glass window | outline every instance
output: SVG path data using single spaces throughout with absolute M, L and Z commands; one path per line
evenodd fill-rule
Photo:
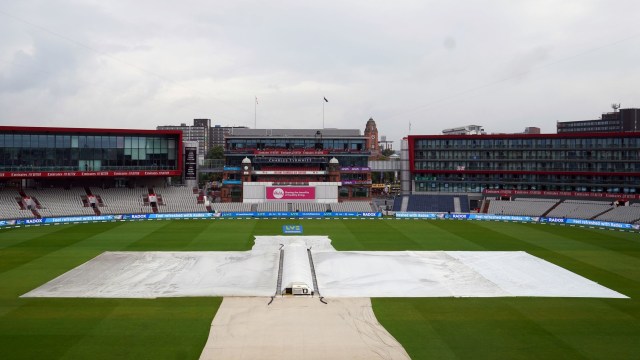
M 147 146 L 147 138 L 145 137 L 139 137 L 138 140 L 138 145 L 139 149 L 145 149 Z
M 55 148 L 63 148 L 64 146 L 63 139 L 64 141 L 63 135 L 54 135 L 54 140 Z
M 22 146 L 22 135 L 18 134 L 14 134 L 13 137 L 13 147 L 17 148 L 21 148 Z M 17 150 L 19 154 L 20 151 L 21 150 Z
M 78 148 L 79 146 L 79 141 L 78 136 L 71 136 L 71 147 L 74 148 Z

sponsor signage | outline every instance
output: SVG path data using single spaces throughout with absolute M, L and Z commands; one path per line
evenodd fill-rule
M 525 190 L 510 190 L 488 189 L 483 190 L 483 194 L 488 195 L 502 195 L 506 196 L 515 195 L 532 195 L 555 196 L 582 197 L 617 199 L 640 199 L 640 194 L 625 194 L 605 193 L 585 192 L 563 191 L 547 191 Z
M 493 214 L 460 214 L 438 213 L 425 213 L 403 212 L 396 212 L 394 217 L 401 218 L 411 218 L 434 219 L 449 219 L 472 220 L 493 220 L 516 221 L 527 222 L 538 221 L 538 218 L 534 218 L 526 216 L 495 215 Z
M 326 163 L 326 159 L 319 157 L 262 157 L 258 156 L 253 159 L 253 162 L 257 164 L 264 163 L 272 164 L 293 163 Z
M 184 176 L 184 180 L 197 180 L 197 147 L 185 147 Z
M 254 150 L 254 155 L 284 155 L 288 156 L 313 155 L 323 155 L 328 154 L 328 150 Z
M 510 221 L 514 221 L 529 222 L 534 221 L 534 218 L 527 216 L 516 216 L 506 215 L 484 214 L 469 214 L 468 217 L 469 220 L 495 220 Z
M 212 213 L 154 213 L 152 214 L 127 214 L 122 216 L 122 218 L 127 220 L 144 219 L 181 219 L 204 218 L 208 218 L 217 217 Z
M 370 171 L 370 168 L 368 167 L 341 167 L 340 170 L 343 171 Z
M 553 223 L 565 223 L 566 219 L 565 218 L 549 217 L 542 217 L 544 218 L 540 218 L 540 222 Z
M 242 184 L 242 181 L 240 180 L 223 180 L 222 183 L 224 185 L 238 185 Z
M 299 218 L 310 217 L 323 217 L 327 218 L 340 217 L 382 217 L 382 213 L 376 212 L 364 213 L 366 212 L 223 212 L 221 216 L 224 217 L 236 218 L 249 217 L 265 218 L 288 217 L 295 217 Z
M 396 212 L 395 215 L 396 218 L 413 218 L 432 219 L 436 219 L 438 214 L 434 213 L 422 213 L 402 212 Z
M 16 225 L 16 220 L 0 220 L 0 227 L 5 226 L 11 226 Z
M 315 187 L 287 187 L 283 186 L 279 187 L 275 186 L 266 186 L 266 199 L 269 200 L 315 200 Z
M 302 234 L 303 232 L 303 227 L 300 225 L 283 225 L 282 228 L 283 233 L 286 234 Z
M 341 183 L 344 185 L 351 185 L 358 184 L 367 185 L 371 184 L 371 181 L 369 180 L 341 180 Z
M 100 216 L 83 216 L 61 217 L 55 217 L 35 219 L 23 219 L 15 220 L 13 224 L 9 225 L 20 225 L 43 224 L 63 223 L 76 222 L 101 221 L 108 221 L 113 220 L 117 217 L 113 215 L 104 215 Z
M 263 171 L 260 170 L 252 172 L 257 175 L 325 175 L 327 171 L 309 171 L 287 170 L 273 170 Z
M 632 224 L 613 222 L 593 220 L 581 219 L 566 219 L 565 223 L 568 224 L 583 225 L 592 226 L 609 227 L 613 228 L 630 229 L 632 228 Z
M 0 178 L 29 178 L 52 177 L 99 177 L 130 176 L 177 176 L 182 173 L 178 170 L 141 170 L 137 171 L 49 171 L 35 172 L 31 171 L 27 172 L 0 172 Z

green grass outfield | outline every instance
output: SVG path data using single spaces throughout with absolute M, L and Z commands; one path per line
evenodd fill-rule
M 531 298 L 373 298 L 374 310 L 379 320 L 402 344 L 413 359 L 520 359 L 541 358 L 640 359 L 640 234 L 636 233 L 550 225 L 446 220 L 234 220 L 218 219 L 126 222 L 30 227 L 0 230 L 0 359 L 198 359 L 206 341 L 211 322 L 222 298 L 168 298 L 153 300 L 131 299 L 22 299 L 18 297 L 105 251 L 184 250 L 231 251 L 251 249 L 254 235 L 279 235 L 284 224 L 302 224 L 306 235 L 329 235 L 338 250 L 522 250 L 551 262 L 626 295 L 632 299 Z

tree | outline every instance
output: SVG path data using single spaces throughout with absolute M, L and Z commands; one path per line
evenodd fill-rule
M 219 145 L 212 148 L 211 148 L 207 154 L 206 158 L 209 159 L 223 159 L 224 157 L 224 148 Z
M 396 153 L 395 152 L 393 149 L 385 149 L 383 150 L 382 151 L 382 155 L 386 157 L 388 157 Z

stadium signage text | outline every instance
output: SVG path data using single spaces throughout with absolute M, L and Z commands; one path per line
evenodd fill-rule
M 178 170 L 171 170 L 155 171 L 83 171 L 71 172 L 67 171 L 53 172 L 0 172 L 0 177 L 13 178 L 28 178 L 51 177 L 83 177 L 114 176 L 177 176 L 182 173 Z
M 370 180 L 343 180 L 341 181 L 343 185 L 363 184 L 365 185 L 370 184 L 373 182 Z
M 370 171 L 370 168 L 368 167 L 341 167 L 340 170 L 343 171 Z
M 601 198 L 624 199 L 640 199 L 640 194 L 623 194 L 607 193 L 585 192 L 563 191 L 547 191 L 525 190 L 510 190 L 488 189 L 483 190 L 483 194 L 488 195 L 508 196 L 511 195 L 533 195 L 556 196 L 583 197 Z
M 255 150 L 254 153 L 256 155 L 284 155 L 289 156 L 296 155 L 294 156 L 305 155 L 323 155 L 328 154 L 328 150 Z
M 309 171 L 287 170 L 270 170 L 262 171 L 258 170 L 260 171 L 254 171 L 253 173 L 257 175 L 323 175 L 327 173 L 324 171 Z
M 315 187 L 280 187 L 266 186 L 266 200 L 315 200 Z
M 283 225 L 282 228 L 283 233 L 286 234 L 302 234 L 303 232 L 303 227 L 300 225 Z

